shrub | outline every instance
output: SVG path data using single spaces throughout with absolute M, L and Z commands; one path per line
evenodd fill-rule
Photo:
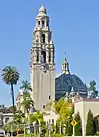
M 77 123 L 77 125 L 75 127 L 75 136 L 81 136 L 82 135 L 82 131 L 81 120 L 79 113 L 79 111 L 75 116 L 75 120 Z
M 86 132 L 86 135 L 94 135 L 95 133 L 94 124 L 94 120 L 93 115 L 90 109 L 87 116 Z

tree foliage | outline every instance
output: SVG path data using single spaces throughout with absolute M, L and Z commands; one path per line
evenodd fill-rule
M 71 103 L 70 102 L 71 106 L 70 108 L 69 106 L 69 102 L 67 101 L 63 98 L 61 99 L 57 102 L 55 103 L 54 107 L 56 111 L 59 115 L 59 117 L 58 121 L 63 122 L 67 119 L 68 116 L 69 118 L 72 113 L 73 109 L 72 110 L 73 104 Z
M 86 135 L 91 136 L 95 134 L 94 124 L 94 120 L 93 115 L 90 109 L 87 116 L 86 132 Z
M 81 136 L 82 134 L 82 130 L 81 119 L 79 113 L 79 111 L 75 116 L 75 120 L 77 123 L 77 125 L 75 127 L 75 136 Z
M 71 124 L 72 120 L 73 120 L 71 115 L 66 121 L 66 135 L 68 136 L 72 136 L 73 132 L 73 128 Z
M 28 113 L 30 109 L 30 108 L 34 106 L 34 103 L 31 97 L 30 96 L 29 92 L 25 92 L 23 96 L 23 100 L 21 104 L 23 106 L 24 110 L 24 111 Z
M 73 129 L 71 123 L 72 119 L 72 115 L 74 112 L 74 107 L 71 101 L 70 103 L 69 101 L 64 99 L 65 98 L 61 98 L 58 102 L 55 103 L 55 107 L 54 105 L 56 111 L 59 115 L 59 117 L 57 121 L 56 128 L 56 132 L 59 133 L 60 125 L 62 126 L 60 127 L 64 127 L 65 124 L 66 131 L 66 135 L 72 135 Z
M 43 115 L 44 114 L 40 113 L 40 111 L 35 112 L 37 113 L 30 114 L 30 122 L 33 123 L 35 121 L 42 121 L 43 119 Z
M 58 114 L 59 114 L 60 111 L 64 103 L 64 99 L 62 98 L 60 99 L 58 99 L 60 100 L 56 102 L 54 106 L 55 109 Z
M 20 111 L 16 111 L 15 116 L 15 118 L 14 119 L 17 124 L 22 124 L 23 122 L 23 120 L 24 116 L 25 118 L 24 113 L 21 112 L 23 111 L 18 110 Z
M 96 83 L 93 79 L 93 81 L 91 81 L 89 85 L 90 85 L 89 88 L 89 97 L 92 98 L 96 98 L 98 95 L 98 91 L 96 89 Z
M 7 66 L 2 70 L 2 75 L 1 75 L 3 80 L 6 84 L 10 85 L 11 89 L 12 100 L 13 108 L 13 116 L 15 114 L 14 103 L 14 94 L 13 85 L 16 85 L 19 79 L 19 75 L 20 75 L 16 68 L 15 67 Z
M 26 80 L 27 81 L 22 81 L 22 86 L 19 88 L 24 90 L 24 92 L 32 91 L 32 89 L 30 83 Z

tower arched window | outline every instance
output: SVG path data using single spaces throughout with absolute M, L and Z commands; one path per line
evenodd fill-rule
M 37 51 L 37 63 L 39 60 L 39 51 Z
M 40 21 L 38 21 L 38 26 L 40 26 Z
M 45 23 L 43 19 L 42 21 L 42 26 L 43 28 Z
M 43 51 L 41 53 L 41 63 L 46 63 L 46 53 L 47 52 Z
M 45 34 L 42 34 L 42 42 L 45 43 Z
M 51 52 L 49 52 L 49 63 L 51 60 Z

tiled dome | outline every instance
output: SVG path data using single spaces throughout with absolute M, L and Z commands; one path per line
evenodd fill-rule
M 79 77 L 73 74 L 67 74 L 63 73 L 63 74 L 56 78 L 55 81 L 55 87 L 56 93 L 55 91 L 56 96 L 55 94 L 56 98 L 56 100 L 62 97 L 67 93 L 65 92 L 70 92 L 72 88 L 74 90 L 72 91 L 79 93 L 79 95 L 83 96 L 81 97 L 86 97 L 87 95 L 87 87 L 86 86 Z

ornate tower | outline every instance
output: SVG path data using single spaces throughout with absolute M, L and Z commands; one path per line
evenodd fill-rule
M 54 45 L 52 39 L 52 32 L 50 28 L 49 27 L 49 18 L 47 15 L 46 9 L 42 6 L 41 7 L 39 10 L 39 12 L 36 18 L 36 24 L 33 33 L 33 38 L 31 52 L 31 75 L 30 73 L 31 79 L 31 85 L 33 90 L 32 93 L 32 97 L 34 101 L 37 108 L 38 109 L 41 111 L 42 111 L 46 104 L 49 100 L 55 100 L 55 71 L 54 54 L 54 50 L 55 52 Z
M 65 56 L 64 63 L 62 65 L 62 73 L 69 74 L 70 74 L 69 68 L 69 64 Z

